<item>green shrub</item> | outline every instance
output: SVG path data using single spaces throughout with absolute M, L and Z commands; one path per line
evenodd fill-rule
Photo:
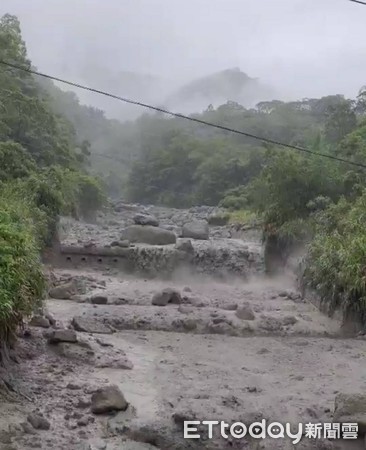
M 352 204 L 343 199 L 318 215 L 316 235 L 310 245 L 304 273 L 304 281 L 317 291 L 329 312 L 333 312 L 339 308 L 343 311 L 344 319 L 351 317 L 366 325 L 366 234 L 365 230 L 366 216 L 366 192 Z
M 244 209 L 248 206 L 247 191 L 247 186 L 239 186 L 235 188 L 228 190 L 225 194 L 223 198 L 219 203 L 219 206 L 228 209 L 232 211 Z
M 247 225 L 252 224 L 257 222 L 259 218 L 259 216 L 251 211 L 244 209 L 240 209 L 242 210 L 238 210 L 230 212 L 229 223 L 232 224 Z
M 79 172 L 62 169 L 61 167 L 55 166 L 33 174 L 26 179 L 18 180 L 12 184 L 10 189 L 16 189 L 23 198 L 26 198 L 28 203 L 34 205 L 33 212 L 33 217 L 34 221 L 37 225 L 37 234 L 41 243 L 45 246 L 51 246 L 56 233 L 59 215 L 70 215 L 76 218 L 90 219 L 106 203 L 106 198 L 100 185 L 98 180 L 94 178 Z
M 209 225 L 216 226 L 222 226 L 227 225 L 230 219 L 230 214 L 228 213 L 223 213 L 221 214 L 217 214 L 209 217 L 208 220 Z
M 83 174 L 78 174 L 75 180 L 76 204 L 81 217 L 87 220 L 94 219 L 96 212 L 102 208 L 106 203 L 107 200 L 102 188 L 101 182 L 96 178 Z
M 9 340 L 12 334 L 24 317 L 29 315 L 42 301 L 45 285 L 45 281 L 42 271 L 37 235 L 38 225 L 34 219 L 34 205 L 9 188 L 1 190 L 0 205 L 0 332 L 0 349 Z

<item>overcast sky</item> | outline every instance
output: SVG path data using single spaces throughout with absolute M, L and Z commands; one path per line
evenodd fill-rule
M 366 7 L 346 0 L 1 0 L 0 13 L 11 13 L 19 16 L 31 60 L 40 69 L 62 77 L 68 77 L 81 82 L 86 81 L 85 73 L 90 70 L 106 68 L 110 72 L 133 71 L 151 74 L 174 80 L 185 81 L 226 68 L 239 67 L 249 75 L 275 87 L 282 97 L 310 97 L 336 93 L 355 96 L 359 88 L 366 83 Z

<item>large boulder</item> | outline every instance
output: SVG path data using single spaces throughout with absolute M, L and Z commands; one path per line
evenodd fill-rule
M 157 218 L 156 217 L 152 215 L 144 214 L 138 213 L 140 214 L 136 214 L 133 219 L 135 224 L 142 225 L 148 225 L 152 226 L 157 227 L 159 226 L 159 222 Z
M 103 414 L 112 412 L 117 411 L 125 411 L 128 407 L 128 403 L 125 398 L 123 394 L 117 386 L 113 385 L 104 387 L 99 390 L 92 395 L 91 402 L 91 409 L 94 414 Z
M 106 305 L 108 302 L 108 297 L 103 295 L 95 295 L 90 298 L 90 302 L 95 305 Z
M 67 300 L 71 298 L 74 295 L 78 293 L 78 288 L 77 284 L 73 279 L 72 281 L 65 283 L 62 284 L 53 288 L 49 291 L 49 296 L 52 298 L 56 299 Z
M 57 344 L 63 342 L 71 343 L 75 343 L 78 341 L 76 332 L 74 330 L 68 329 L 61 329 L 57 330 L 53 330 L 50 334 L 49 337 L 49 343 L 53 344 Z
M 153 245 L 167 245 L 176 243 L 176 235 L 172 231 L 166 230 L 162 228 L 148 225 L 131 225 L 124 230 L 123 237 L 131 242 L 138 243 L 143 243 Z
M 102 334 L 112 334 L 113 330 L 106 324 L 104 324 L 102 320 L 98 320 L 97 318 L 80 316 L 75 316 L 72 320 L 72 325 L 76 331 L 89 333 Z
M 50 325 L 50 321 L 47 318 L 40 315 L 36 315 L 34 316 L 33 316 L 29 323 L 30 326 L 42 328 L 49 328 L 51 324 Z
M 333 423 L 358 423 L 358 433 L 366 433 L 366 394 L 338 394 L 335 399 L 335 408 L 333 418 Z
M 174 289 L 170 288 L 166 288 L 161 291 L 154 294 L 152 300 L 152 305 L 161 306 L 165 306 L 169 303 L 175 304 L 179 304 L 183 301 L 182 300 L 180 292 Z
M 249 303 L 245 303 L 238 308 L 235 313 L 238 318 L 242 320 L 251 320 L 249 321 L 255 320 L 255 315 Z
M 209 226 L 207 221 L 205 220 L 194 220 L 196 221 L 189 222 L 184 225 L 182 229 L 182 237 L 185 238 L 189 238 L 203 240 L 208 240 L 209 238 Z

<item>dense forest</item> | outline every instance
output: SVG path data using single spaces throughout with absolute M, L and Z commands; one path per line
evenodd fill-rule
M 188 207 L 201 204 L 222 206 L 228 210 L 242 212 L 242 217 L 255 214 L 262 221 L 265 239 L 287 254 L 296 246 L 307 246 L 304 281 L 317 291 L 330 308 L 343 307 L 346 314 L 355 314 L 366 323 L 366 234 L 364 230 L 366 215 L 365 169 L 362 164 L 366 165 L 366 90 L 362 88 L 355 101 L 336 95 L 293 102 L 271 101 L 259 103 L 255 108 L 248 109 L 231 100 L 216 108 L 209 104 L 204 112 L 192 116 L 203 120 L 322 153 L 360 163 L 359 167 L 273 145 L 264 145 L 258 140 L 187 121 L 181 118 L 167 118 L 161 113 L 141 115 L 137 120 L 123 123 L 106 118 L 102 110 L 80 104 L 75 93 L 65 92 L 51 82 L 5 66 L 0 67 L 0 344 L 7 342 L 17 326 L 42 298 L 45 282 L 40 263 L 40 251 L 54 239 L 59 214 L 68 214 L 78 218 L 90 219 L 106 201 L 104 190 L 111 196 L 122 196 L 129 201 L 179 207 Z M 6 15 L 0 19 L 0 59 L 26 67 L 31 68 L 17 17 Z
M 88 218 L 94 215 L 96 210 L 103 205 L 105 199 L 98 180 L 88 175 L 86 169 L 88 165 L 89 151 L 85 143 L 79 140 L 72 124 L 64 117 L 53 112 L 51 99 L 46 90 L 28 73 L 1 66 L 0 71 L 0 271 L 0 359 L 5 353 L 1 350 L 10 339 L 24 315 L 28 315 L 42 299 L 45 285 L 45 281 L 40 260 L 40 251 L 54 240 L 58 216 L 63 213 Z M 16 17 L 5 14 L 0 20 L 0 59 L 27 68 L 31 66 L 21 34 L 20 25 Z

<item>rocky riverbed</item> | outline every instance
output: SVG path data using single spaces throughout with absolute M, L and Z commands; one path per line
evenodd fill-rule
M 45 309 L 36 313 L 24 330 L 20 331 L 18 344 L 10 354 L 10 361 L 0 393 L 0 446 L 1 450 L 42 449 L 98 450 L 209 449 L 293 449 L 289 439 L 225 439 L 217 435 L 211 440 L 203 432 L 201 439 L 183 439 L 183 420 L 225 420 L 228 424 L 239 421 L 248 425 L 262 419 L 272 422 L 306 423 L 359 422 L 366 425 L 366 402 L 363 396 L 366 381 L 365 342 L 362 337 L 342 339 L 339 323 L 323 315 L 297 292 L 290 275 L 270 280 L 264 276 L 259 236 L 252 230 L 244 230 L 240 236 L 230 237 L 239 231 L 227 226 L 210 227 L 204 222 L 219 211 L 206 208 L 183 211 L 118 203 L 93 225 L 63 220 L 62 245 L 87 248 L 110 248 L 117 247 L 144 250 L 139 261 L 149 260 L 153 253 L 159 262 L 159 251 L 182 251 L 190 255 L 185 266 L 162 278 L 157 270 L 151 277 L 150 263 L 135 273 L 127 273 L 109 266 L 47 265 L 50 287 Z M 126 241 L 126 227 L 161 228 L 174 234 L 175 243 L 160 244 Z M 311 439 L 304 437 L 295 447 L 301 449 L 365 449 L 363 439 L 348 440 Z M 229 257 L 220 260 L 216 249 L 228 252 Z M 238 246 L 248 252 L 234 253 Z M 183 243 L 186 250 L 176 248 Z

